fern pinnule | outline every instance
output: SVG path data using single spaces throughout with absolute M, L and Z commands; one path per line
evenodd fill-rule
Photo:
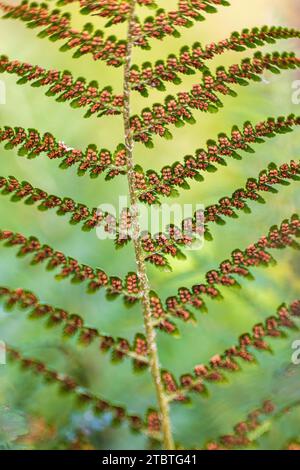
M 220 291 L 216 286 L 230 287 L 239 285 L 234 275 L 252 279 L 249 268 L 262 266 L 267 267 L 275 263 L 273 256 L 266 250 L 273 249 L 282 249 L 288 247 L 299 249 L 299 243 L 294 239 L 300 237 L 300 221 L 298 215 L 293 215 L 289 219 L 285 219 L 281 224 L 279 228 L 276 226 L 270 228 L 269 233 L 250 245 L 244 250 L 237 249 L 232 252 L 231 258 L 223 261 L 220 265 L 219 269 L 209 271 L 206 275 L 207 284 L 194 284 L 191 288 L 181 287 L 178 291 L 178 295 L 169 297 L 166 301 L 165 306 L 167 314 L 189 321 L 194 316 L 187 308 L 192 306 L 198 310 L 207 309 L 202 296 L 207 296 L 212 299 L 218 299 L 222 298 Z
M 293 181 L 300 181 L 300 162 L 292 160 L 288 163 L 284 163 L 278 168 L 275 163 L 269 164 L 268 168 L 261 171 L 258 178 L 248 178 L 245 186 L 234 191 L 232 196 L 226 196 L 220 199 L 218 203 L 206 207 L 203 214 L 201 210 L 195 212 L 192 218 L 185 219 L 181 222 L 180 227 L 169 226 L 165 232 L 152 237 L 148 234 L 142 237 L 143 248 L 146 254 L 146 260 L 157 266 L 168 266 L 167 256 L 180 259 L 186 259 L 182 249 L 186 247 L 191 247 L 197 241 L 198 237 L 204 235 L 205 239 L 211 241 L 213 238 L 208 227 L 212 222 L 223 226 L 226 222 L 224 218 L 238 218 L 238 212 L 242 211 L 247 214 L 251 214 L 251 210 L 247 202 L 252 202 L 265 203 L 265 199 L 258 193 L 263 192 L 278 193 L 279 190 L 273 187 L 277 185 L 287 186 Z
M 218 141 L 211 139 L 207 141 L 206 149 L 198 149 L 193 157 L 192 155 L 185 156 L 183 162 L 176 162 L 171 166 L 165 166 L 158 172 L 149 169 L 146 173 L 139 167 L 136 172 L 136 176 L 140 191 L 139 199 L 150 204 L 160 201 L 160 197 L 170 197 L 178 194 L 178 188 L 189 189 L 188 182 L 189 179 L 201 182 L 204 180 L 203 172 L 216 172 L 219 166 L 226 166 L 229 159 L 242 159 L 241 151 L 249 154 L 256 153 L 251 145 L 265 143 L 268 139 L 291 132 L 300 124 L 300 118 L 292 115 L 275 118 L 268 118 L 268 120 L 260 122 L 254 125 L 250 122 L 245 122 L 241 131 L 238 126 L 233 126 L 230 137 L 223 132 L 218 135 Z
M 74 378 L 67 375 L 48 368 L 42 361 L 31 358 L 25 357 L 17 349 L 7 345 L 7 351 L 10 359 L 20 364 L 23 370 L 28 370 L 34 374 L 41 377 L 46 384 L 57 384 L 62 392 L 72 395 L 77 399 L 78 406 L 86 405 L 91 406 L 95 414 L 101 414 L 109 412 L 112 413 L 112 420 L 115 425 L 121 425 L 124 421 L 128 423 L 132 431 L 136 431 L 144 433 L 148 436 L 156 440 L 161 440 L 160 428 L 158 416 L 156 410 L 148 410 L 145 420 L 137 415 L 132 415 L 127 411 L 125 407 L 112 403 L 102 397 L 95 395 L 88 390 L 78 384 Z M 155 414 L 157 417 L 155 421 Z
M 0 4 L 0 8 L 6 13 L 4 18 L 18 19 L 25 22 L 30 29 L 43 28 L 38 34 L 38 38 L 49 38 L 51 41 L 64 40 L 65 42 L 60 49 L 66 51 L 76 49 L 73 55 L 74 58 L 78 58 L 84 55 L 92 54 L 94 60 L 103 60 L 109 65 L 117 67 L 121 66 L 124 61 L 124 57 L 126 53 L 126 44 L 124 40 L 119 40 L 114 36 L 105 37 L 103 31 L 99 30 L 95 30 L 91 23 L 86 24 L 82 30 L 77 30 L 71 27 L 71 15 L 68 13 L 63 13 L 59 10 L 50 10 L 46 4 L 39 6 L 35 3 L 30 3 L 25 0 L 20 6 L 10 6 L 2 2 Z
M 168 128 L 169 124 L 178 127 L 183 127 L 186 123 L 194 124 L 195 120 L 193 116 L 192 110 L 199 110 L 203 112 L 209 112 L 216 113 L 223 104 L 216 94 L 236 96 L 236 92 L 230 89 L 228 84 L 244 86 L 248 85 L 249 81 L 260 81 L 260 76 L 266 70 L 276 73 L 289 68 L 293 69 L 300 67 L 300 59 L 296 57 L 294 53 L 282 53 L 264 54 L 257 52 L 252 59 L 243 59 L 241 66 L 237 64 L 232 65 L 227 72 L 224 67 L 219 67 L 215 77 L 209 72 L 206 73 L 200 84 L 195 84 L 191 91 L 178 93 L 176 97 L 170 96 L 166 98 L 164 104 L 158 103 L 153 105 L 152 108 L 145 108 L 140 115 L 136 115 L 131 118 L 131 127 L 133 131 L 135 141 L 144 143 L 148 147 L 152 149 L 153 145 L 152 134 L 169 139 L 172 135 Z
M 146 174 L 141 167 L 136 168 L 135 175 L 139 192 L 139 198 L 142 202 L 153 203 L 158 202 L 160 196 L 167 197 L 173 195 L 176 187 L 188 189 L 186 185 L 189 178 L 198 181 L 203 181 L 202 172 L 215 172 L 218 168 L 214 165 L 227 165 L 227 158 L 241 159 L 240 151 L 251 153 L 255 152 L 250 144 L 264 143 L 267 139 L 290 132 L 300 124 L 300 118 L 290 115 L 285 117 L 273 118 L 254 124 L 246 122 L 242 130 L 234 126 L 230 137 L 224 133 L 220 133 L 217 142 L 211 139 L 207 141 L 207 150 L 201 149 L 197 150 L 195 156 L 186 156 L 183 163 L 176 162 L 171 166 L 164 166 L 159 174 L 153 170 L 148 170 Z M 42 135 L 37 130 L 6 126 L 0 130 L 0 141 L 5 143 L 5 149 L 9 150 L 19 147 L 18 154 L 30 158 L 35 158 L 44 153 L 51 159 L 61 159 L 60 168 L 65 169 L 78 164 L 78 176 L 84 175 L 87 171 L 93 179 L 105 172 L 108 180 L 126 171 L 124 146 L 120 144 L 114 152 L 104 149 L 98 149 L 94 144 L 90 144 L 85 151 L 71 148 L 48 132 Z
M 253 49 L 266 44 L 273 44 L 282 39 L 300 38 L 300 30 L 275 26 L 271 27 L 265 26 L 260 28 L 245 29 L 240 33 L 235 31 L 229 38 L 222 40 L 217 43 L 211 43 L 203 46 L 197 41 L 192 47 L 184 46 L 178 55 L 174 54 L 170 54 L 166 60 L 160 60 L 153 64 L 149 62 L 144 62 L 141 67 L 133 65 L 131 73 L 131 80 L 133 88 L 138 91 L 144 96 L 148 96 L 148 87 L 163 91 L 166 89 L 164 82 L 170 82 L 176 85 L 181 83 L 180 75 L 192 75 L 199 71 L 204 73 L 208 71 L 206 61 L 213 59 L 216 55 L 220 55 L 228 51 L 234 51 L 239 52 L 244 51 L 249 48 Z
M 88 171 L 91 178 L 95 178 L 106 172 L 106 180 L 111 179 L 118 175 L 126 173 L 125 148 L 122 143 L 112 152 L 106 149 L 98 149 L 96 145 L 92 144 L 88 145 L 85 151 L 69 147 L 63 142 L 55 138 L 51 133 L 47 132 L 42 135 L 35 129 L 25 129 L 21 127 L 17 127 L 13 128 L 6 125 L 4 128 L 0 128 L 0 142 L 4 143 L 4 149 L 9 150 L 14 149 L 18 149 L 18 155 L 30 159 L 36 158 L 45 153 L 50 160 L 59 159 L 60 163 L 59 167 L 62 169 L 72 168 L 76 164 L 78 176 L 84 176 Z
M 37 209 L 43 212 L 55 209 L 58 216 L 70 215 L 69 224 L 74 225 L 82 224 L 82 231 L 88 232 L 92 230 L 96 227 L 103 227 L 104 231 L 108 233 L 115 238 L 115 245 L 122 246 L 130 240 L 130 227 L 131 221 L 130 210 L 126 208 L 123 209 L 120 218 L 119 222 L 114 215 L 96 208 L 89 208 L 84 204 L 75 202 L 71 197 L 60 197 L 52 194 L 50 195 L 42 189 L 33 187 L 28 181 L 20 181 L 11 175 L 10 178 L 0 177 L 0 187 L 2 195 L 10 195 L 11 202 L 17 202 L 22 201 L 27 205 L 37 205 Z
M 121 95 L 114 95 L 111 87 L 108 86 L 99 91 L 99 84 L 95 81 L 87 83 L 85 78 L 81 77 L 74 79 L 70 71 L 47 70 L 37 65 L 33 65 L 15 60 L 11 60 L 5 56 L 0 56 L 0 73 L 7 73 L 19 76 L 17 83 L 21 85 L 29 83 L 33 87 L 47 87 L 46 95 L 56 97 L 56 101 L 61 102 L 70 102 L 70 106 L 74 108 L 87 108 L 85 117 L 89 117 L 95 114 L 99 117 L 106 115 L 116 115 L 121 114 L 123 105 L 123 99 Z
M 234 426 L 234 433 L 230 434 L 224 435 L 213 441 L 208 442 L 205 447 L 206 450 L 214 451 L 215 450 L 235 450 L 251 448 L 251 447 L 255 448 L 260 437 L 270 430 L 272 425 L 282 417 L 296 410 L 300 405 L 300 400 L 295 400 L 285 407 L 281 407 L 269 399 L 264 401 L 260 407 L 253 410 L 248 414 L 245 420 L 238 423 Z M 288 450 L 299 450 L 296 443 L 295 448 L 292 447 Z M 283 451 L 286 447 L 286 446 L 283 447 Z
M 36 205 L 37 209 L 43 212 L 55 209 L 57 216 L 69 215 L 69 222 L 72 226 L 80 224 L 83 231 L 88 232 L 92 230 L 96 227 L 101 228 L 114 239 L 116 247 L 120 248 L 126 245 L 132 238 L 133 227 L 132 226 L 132 211 L 128 208 L 122 208 L 119 221 L 114 215 L 97 208 L 89 208 L 84 204 L 75 202 L 72 198 L 68 197 L 62 198 L 53 194 L 49 195 L 45 190 L 33 187 L 28 181 L 20 181 L 12 176 L 6 178 L 0 176 L 0 195 L 9 195 L 12 202 L 18 202 L 22 201 L 27 205 Z M 175 258 L 183 258 L 184 256 L 181 250 L 181 246 L 191 246 L 196 240 L 198 235 L 202 235 L 204 227 L 199 218 L 195 213 L 190 232 L 190 236 L 186 235 L 187 226 L 190 221 L 185 219 L 182 223 L 182 228 L 178 229 L 171 225 L 168 228 L 167 233 L 159 233 L 152 236 L 148 233 L 142 234 L 141 239 L 142 245 L 145 252 L 145 261 L 148 261 L 158 266 L 167 266 L 168 264 L 164 255 L 169 255 Z
M 120 295 L 124 297 L 124 300 L 130 304 L 135 303 L 139 298 L 139 292 L 138 288 L 139 284 L 137 277 L 135 273 L 129 273 L 124 281 L 115 276 L 108 276 L 103 270 L 79 263 L 76 259 L 69 257 L 47 245 L 42 245 L 36 237 L 27 237 L 21 234 L 7 231 L 0 230 L 0 240 L 3 241 L 6 247 L 19 247 L 17 256 L 22 257 L 28 255 L 32 255 L 31 265 L 43 263 L 47 262 L 46 269 L 49 270 L 61 269 L 55 276 L 57 280 L 71 278 L 71 283 L 79 283 L 88 282 L 88 292 L 93 293 L 97 291 L 103 287 L 107 292 L 108 298 L 114 298 Z
M 278 185 L 288 186 L 291 180 L 300 181 L 300 161 L 295 161 L 293 160 L 288 163 L 282 163 L 279 168 L 275 163 L 269 164 L 268 168 L 260 172 L 258 178 L 249 178 L 244 187 L 235 190 L 231 197 L 224 197 L 218 201 L 220 203 L 209 206 L 205 209 L 205 221 L 208 223 L 212 222 L 219 223 L 224 223 L 223 217 L 237 218 L 238 216 L 236 212 L 241 210 L 247 213 L 251 212 L 251 211 L 245 200 L 254 201 L 261 203 L 266 202 L 259 193 L 264 192 L 276 193 L 279 191 L 273 186 Z
M 133 361 L 134 368 L 137 370 L 143 370 L 148 365 L 147 352 L 147 343 L 143 334 L 137 333 L 132 344 L 126 339 L 121 337 L 115 338 L 100 331 L 96 328 L 91 328 L 86 325 L 84 320 L 79 314 L 71 314 L 64 309 L 56 307 L 40 302 L 38 298 L 33 292 L 19 288 L 13 290 L 0 285 L 0 300 L 9 312 L 16 307 L 22 310 L 29 310 L 28 318 L 46 320 L 45 327 L 62 327 L 61 334 L 64 338 L 76 337 L 79 344 L 86 347 L 97 342 L 99 352 L 105 353 L 110 352 L 112 362 L 115 363 L 127 358 Z
M 180 37 L 179 28 L 185 27 L 188 28 L 192 26 L 195 21 L 202 21 L 206 18 L 202 15 L 217 12 L 216 6 L 227 6 L 230 4 L 225 0 L 207 0 L 201 1 L 197 0 L 192 2 L 188 0 L 178 0 L 178 9 L 167 11 L 162 8 L 158 9 L 156 3 L 152 0 L 137 0 L 136 5 L 147 6 L 156 10 L 155 16 L 151 16 L 140 22 L 137 17 L 133 31 L 133 44 L 147 50 L 150 48 L 149 39 L 162 39 L 166 36 Z M 91 14 L 110 19 L 106 24 L 106 28 L 130 19 L 130 5 L 128 1 L 120 0 L 102 0 L 95 2 L 88 0 L 84 0 L 80 3 L 82 7 L 81 12 L 84 14 Z M 62 0 L 57 4 L 66 4 L 71 2 Z
M 256 353 L 271 352 L 273 343 L 269 340 L 276 338 L 286 339 L 286 334 L 297 330 L 300 326 L 299 320 L 300 314 L 300 300 L 295 300 L 288 306 L 284 304 L 278 307 L 276 315 L 269 317 L 262 323 L 254 325 L 251 333 L 242 333 L 237 344 L 231 346 L 221 354 L 215 354 L 211 359 L 208 364 L 197 364 L 194 368 L 193 372 L 188 372 L 181 375 L 178 382 L 170 371 L 164 371 L 162 375 L 165 388 L 170 400 L 184 403 L 191 399 L 194 394 L 207 394 L 207 386 L 215 384 L 221 384 L 225 381 L 230 381 L 230 374 L 242 370 L 245 363 L 257 363 Z
M 55 0 L 58 6 L 68 5 L 74 3 L 80 3 L 80 13 L 86 15 L 90 14 L 99 16 L 102 18 L 108 18 L 109 20 L 105 27 L 125 22 L 128 18 L 129 10 L 129 3 L 125 0 L 99 0 L 95 1 L 89 0 Z M 137 6 L 145 6 L 151 9 L 156 8 L 157 6 L 154 0 L 137 0 Z

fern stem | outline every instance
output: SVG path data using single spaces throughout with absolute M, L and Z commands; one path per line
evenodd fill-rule
M 134 147 L 134 138 L 130 123 L 131 107 L 131 97 L 130 74 L 134 41 L 135 12 L 136 0 L 131 0 L 128 23 L 127 42 L 127 49 L 124 67 L 124 83 L 123 85 L 124 105 L 123 117 L 127 163 L 127 172 L 132 220 L 132 238 L 134 246 L 137 270 L 141 288 L 141 301 L 143 309 L 144 323 L 148 348 L 150 370 L 155 387 L 160 414 L 164 445 L 167 450 L 174 450 L 174 443 L 172 434 L 169 410 L 169 405 L 166 397 L 161 379 L 161 375 L 155 330 L 152 321 L 152 316 L 150 298 L 150 287 L 143 255 L 143 250 L 140 235 L 139 211 L 138 206 L 139 202 L 138 195 L 138 190 L 136 186 L 133 151 Z

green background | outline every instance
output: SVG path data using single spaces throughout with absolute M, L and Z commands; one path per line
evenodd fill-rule
M 243 289 L 222 289 L 223 302 L 208 301 L 209 315 L 200 315 L 197 326 L 180 324 L 181 338 L 175 339 L 159 333 L 158 338 L 162 365 L 178 375 L 191 370 L 198 363 L 207 363 L 212 356 L 235 344 L 240 334 L 250 330 L 254 324 L 273 314 L 279 304 L 299 298 L 300 276 L 299 252 L 288 249 L 275 254 L 278 261 L 277 267 L 254 271 L 256 281 L 242 281 Z M 112 429 L 109 415 L 96 419 L 89 410 L 77 410 L 72 399 L 59 394 L 55 386 L 45 386 L 29 373 L 22 373 L 15 365 L 0 366 L 0 445 L 54 449 L 69 446 L 79 430 L 83 432 L 92 446 L 98 449 L 128 449 L 143 448 L 148 444 L 143 437 L 132 435 L 124 424 L 120 429 Z M 273 397 L 283 407 L 300 394 L 300 366 L 291 366 L 292 340 L 300 338 L 297 332 L 285 341 L 274 341 L 274 354 L 258 354 L 259 364 L 245 367 L 242 373 L 232 374 L 228 384 L 210 387 L 210 399 L 195 398 L 191 406 L 175 405 L 172 409 L 173 426 L 176 440 L 186 447 L 203 446 L 206 441 L 231 432 L 233 426 L 266 398 Z M 134 376 L 130 363 L 111 365 L 108 357 L 99 354 L 95 346 L 81 350 L 74 340 L 62 342 L 58 331 L 46 331 L 42 321 L 30 323 L 24 313 L 17 310 L 8 314 L 0 309 L 0 338 L 30 356 L 45 360 L 50 366 L 74 376 L 83 385 L 100 395 L 127 406 L 130 411 L 142 413 L 150 406 L 155 405 L 153 387 L 147 373 Z M 160 168 L 193 152 L 222 131 L 229 133 L 233 124 L 242 125 L 246 119 L 255 123 L 268 117 L 299 112 L 299 106 L 292 103 L 292 84 L 299 74 L 289 71 L 276 76 L 265 72 L 263 82 L 237 89 L 239 98 L 224 97 L 224 108 L 216 115 L 208 115 L 195 111 L 196 125 L 172 130 L 173 141 L 154 138 L 155 148 L 151 151 L 138 143 L 135 148 L 135 159 L 145 168 Z M 152 287 L 164 298 L 175 293 L 181 285 L 189 286 L 204 279 L 205 272 L 215 267 L 237 247 L 243 248 L 266 232 L 270 226 L 298 211 L 300 198 L 297 182 L 275 194 L 266 196 L 266 205 L 251 204 L 253 213 L 228 222 L 225 227 L 211 226 L 214 242 L 206 242 L 202 250 L 187 252 L 187 261 L 172 261 L 173 273 L 161 272 L 150 266 L 149 273 Z M 0 106 L 0 125 L 35 127 L 42 133 L 48 131 L 71 147 L 83 149 L 90 143 L 113 150 L 122 139 L 122 120 L 120 116 L 84 119 L 82 110 L 74 110 L 45 96 L 42 89 L 15 85 L 15 76 L 2 75 L 7 91 L 7 104 Z M 58 282 L 40 266 L 31 267 L 26 259 L 15 259 L 12 251 L 0 248 L 0 284 L 14 288 L 21 287 L 32 290 L 44 301 L 82 315 L 88 324 L 108 333 L 132 339 L 144 327 L 139 306 L 126 311 L 121 300 L 108 302 L 103 291 L 88 297 L 83 285 L 71 285 L 68 281 Z M 1 228 L 32 235 L 86 264 L 102 267 L 108 274 L 122 276 L 135 267 L 131 245 L 116 253 L 112 241 L 99 241 L 94 233 L 82 233 L 79 227 L 68 226 L 67 217 L 59 218 L 53 212 L 41 213 L 32 207 L 14 203 L 3 197 L 0 202 Z M 154 61 L 180 49 L 182 45 L 199 41 L 204 44 L 226 38 L 234 30 L 267 24 L 299 27 L 299 6 L 297 0 L 232 0 L 232 8 L 221 8 L 216 15 L 208 15 L 206 21 L 182 32 L 181 40 L 167 38 L 164 42 L 152 41 L 152 51 L 135 50 L 134 61 L 139 64 L 146 60 Z M 15 152 L 1 150 L 1 176 L 13 175 L 58 196 L 68 196 L 93 207 L 103 203 L 117 204 L 119 194 L 127 194 L 126 180 L 123 176 L 106 183 L 103 177 L 93 180 L 87 176 L 79 178 L 75 169 L 60 171 L 56 162 L 43 157 L 33 160 L 21 159 Z M 59 70 L 70 69 L 74 75 L 98 80 L 100 86 L 111 84 L 117 94 L 122 88 L 122 69 L 107 68 L 103 62 L 93 62 L 89 56 L 73 61 L 71 54 L 58 52 L 59 44 L 39 39 L 19 21 L 6 20 L 0 23 L 1 52 L 12 58 Z M 207 174 L 204 183 L 192 182 L 190 191 L 181 191 L 180 203 L 202 203 L 206 206 L 231 193 L 250 177 L 255 177 L 270 162 L 282 163 L 299 157 L 299 129 L 290 134 L 278 137 L 256 148 L 255 155 L 245 155 L 242 161 L 233 160 L 214 174 Z M 260 448 L 280 449 L 289 439 L 300 437 L 299 410 L 279 420 L 259 441 Z M 245 53 L 227 53 L 208 63 L 213 71 L 218 64 L 231 65 L 252 54 L 251 50 Z M 152 91 L 148 100 L 134 93 L 134 112 L 138 112 L 150 103 L 163 100 L 164 93 Z M 189 89 L 198 79 L 198 74 L 184 78 L 179 86 L 169 86 L 168 93 Z M 299 41 L 279 41 L 278 46 L 266 47 L 262 50 L 299 50 Z M 88 20 L 71 8 L 67 9 L 74 12 L 73 21 L 76 28 Z M 169 9 L 177 4 L 172 0 L 160 0 L 159 4 Z M 23 441 L 15 440 L 16 435 L 25 433 L 30 432 Z M 119 35 L 124 34 L 124 25 L 114 28 Z M 95 18 L 94 23 L 102 26 L 103 21 Z

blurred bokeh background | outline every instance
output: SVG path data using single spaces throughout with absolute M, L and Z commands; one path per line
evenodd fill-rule
M 78 433 L 84 433 L 89 444 L 97 449 L 129 449 L 142 448 L 147 445 L 143 437 L 132 435 L 125 425 L 118 429 L 112 429 L 109 415 L 97 419 L 89 410 L 76 410 L 73 401 L 58 392 L 54 385 L 46 387 L 29 373 L 21 373 L 15 365 L 0 366 L 0 445 L 8 441 L 12 447 L 54 449 L 73 445 Z M 290 249 L 275 254 L 279 263 L 274 268 L 255 270 L 255 282 L 244 281 L 241 290 L 223 289 L 223 302 L 208 301 L 209 315 L 200 315 L 198 325 L 181 325 L 181 338 L 174 339 L 162 334 L 158 335 L 162 363 L 177 375 L 190 370 L 197 363 L 205 363 L 213 356 L 234 344 L 239 335 L 251 329 L 254 324 L 273 314 L 282 301 L 289 302 L 299 297 L 300 277 L 300 254 Z M 274 341 L 274 354 L 260 354 L 258 365 L 245 367 L 244 372 L 232 375 L 228 384 L 210 387 L 210 399 L 196 398 L 189 407 L 178 405 L 171 410 L 176 439 L 186 446 L 203 446 L 206 440 L 231 432 L 232 426 L 266 398 L 272 397 L 284 406 L 300 394 L 300 366 L 290 369 L 292 340 L 300 337 L 296 332 L 286 341 Z M 20 310 L 8 313 L 0 308 L 0 339 L 20 349 L 26 355 L 45 360 L 50 366 L 74 376 L 80 383 L 103 396 L 127 405 L 130 411 L 141 413 L 155 403 L 152 384 L 147 374 L 134 375 L 130 364 L 113 365 L 93 347 L 81 350 L 74 340 L 62 342 L 58 331 L 47 331 L 41 322 L 30 322 Z M 280 75 L 264 74 L 264 80 L 245 88 L 237 88 L 238 98 L 224 98 L 224 107 L 216 116 L 195 112 L 197 124 L 174 130 L 172 142 L 155 137 L 155 148 L 151 151 L 138 144 L 135 150 L 136 160 L 145 168 L 158 168 L 192 153 L 221 131 L 230 132 L 232 125 L 249 120 L 255 123 L 268 117 L 292 113 L 299 114 L 299 106 L 292 103 L 292 84 L 298 73 L 289 71 Z M 182 285 L 189 286 L 204 279 L 205 272 L 215 267 L 237 247 L 243 248 L 266 232 L 271 225 L 299 210 L 300 197 L 297 182 L 266 198 L 267 205 L 251 205 L 253 213 L 228 222 L 224 227 L 211 227 L 215 242 L 206 242 L 202 251 L 187 252 L 187 261 L 175 261 L 172 274 L 149 268 L 152 287 L 164 298 L 173 293 Z M 0 106 L 0 125 L 20 126 L 37 128 L 41 133 L 48 131 L 71 147 L 83 149 L 90 143 L 113 150 L 122 139 L 122 117 L 110 117 L 83 119 L 82 112 L 45 96 L 43 90 L 15 84 L 15 77 L 2 75 L 7 91 L 7 104 Z M 14 288 L 21 287 L 32 290 L 44 301 L 82 315 L 90 326 L 95 326 L 108 333 L 132 339 L 136 331 L 142 330 L 143 324 L 139 306 L 125 311 L 121 299 L 110 303 L 102 292 L 92 296 L 86 295 L 84 286 L 57 281 L 40 266 L 31 267 L 26 259 L 16 259 L 12 251 L 0 247 L 0 284 Z M 1 228 L 38 236 L 40 240 L 76 258 L 81 262 L 104 268 L 110 274 L 122 276 L 135 268 L 131 246 L 116 252 L 112 242 L 97 240 L 95 233 L 82 233 L 79 227 L 68 226 L 67 218 L 58 218 L 53 212 L 41 213 L 32 207 L 14 203 L 2 197 L 0 203 Z M 233 30 L 262 25 L 283 25 L 298 28 L 300 7 L 298 0 L 231 0 L 232 8 L 221 8 L 216 15 L 208 15 L 206 21 L 182 32 L 182 39 L 167 39 L 162 43 L 154 41 L 150 52 L 135 51 L 135 62 L 152 61 L 179 50 L 182 45 L 199 41 L 204 44 L 226 38 Z M 1 150 L 1 176 L 13 175 L 58 196 L 70 196 L 93 207 L 105 202 L 117 203 L 118 194 L 127 194 L 126 180 L 122 177 L 106 183 L 102 177 L 92 180 L 87 176 L 79 178 L 75 170 L 61 171 L 55 162 L 42 157 L 34 160 L 21 159 L 14 151 Z M 35 38 L 35 30 L 28 30 L 22 22 L 7 20 L 0 23 L 1 52 L 12 58 L 49 68 L 72 70 L 74 75 L 98 80 L 101 85 L 112 84 L 116 92 L 122 88 L 121 69 L 106 68 L 102 62 L 93 62 L 88 56 L 74 61 L 69 53 L 58 52 L 59 44 Z M 238 161 L 234 160 L 215 174 L 207 174 L 204 183 L 191 183 L 191 191 L 182 191 L 180 202 L 211 204 L 224 195 L 230 194 L 250 176 L 255 176 L 272 161 L 279 163 L 299 157 L 299 129 L 292 134 L 278 137 L 261 146 L 256 146 L 256 153 Z M 282 418 L 261 438 L 259 448 L 280 449 L 288 439 L 300 437 L 300 410 L 291 416 Z M 209 63 L 213 71 L 218 64 L 230 65 L 251 54 L 251 50 L 244 53 L 227 53 Z M 150 102 L 162 100 L 164 93 L 152 92 L 148 99 L 135 95 L 134 109 L 139 111 Z M 299 50 L 299 40 L 278 42 L 261 50 Z M 196 75 L 184 79 L 180 87 L 170 86 L 168 93 L 186 89 L 198 81 Z M 79 26 L 88 20 L 69 8 L 73 13 L 74 26 Z M 174 1 L 160 0 L 160 5 L 170 8 Z M 27 433 L 23 440 L 16 440 L 16 435 Z M 115 29 L 121 34 L 125 28 L 121 26 Z

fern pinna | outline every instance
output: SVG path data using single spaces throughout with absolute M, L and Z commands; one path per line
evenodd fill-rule
M 298 335 L 300 300 L 289 295 L 298 288 L 299 257 L 292 253 L 283 261 L 283 251 L 299 247 L 300 221 L 292 202 L 273 210 L 286 186 L 295 186 L 300 179 L 300 162 L 287 146 L 278 147 L 283 134 L 298 132 L 300 117 L 287 113 L 234 125 L 230 134 L 225 110 L 246 85 L 256 86 L 267 81 L 266 76 L 300 68 L 300 60 L 292 51 L 300 31 L 289 27 L 263 26 L 235 32 L 223 40 L 206 44 L 196 42 L 153 62 L 134 63 L 135 53 L 144 58 L 152 47 L 170 42 L 172 49 L 187 27 L 196 32 L 212 12 L 222 15 L 223 7 L 231 6 L 227 0 L 182 0 L 167 2 L 156 0 L 51 0 L 41 3 L 24 1 L 17 5 L 0 1 L 3 18 L 22 21 L 40 37 L 58 42 L 61 52 L 71 52 L 73 58 L 92 59 L 103 68 L 99 82 L 78 77 L 70 71 L 47 68 L 4 55 L 0 56 L 0 72 L 22 84 L 41 88 L 47 96 L 70 106 L 98 124 L 103 119 L 104 135 L 114 133 L 113 120 L 118 118 L 123 128 L 110 151 L 103 145 L 88 144 L 85 149 L 70 147 L 64 142 L 65 135 L 54 136 L 51 132 L 11 125 L 1 125 L 0 138 L 3 148 L 29 160 L 57 160 L 59 168 L 76 172 L 121 190 L 126 181 L 130 204 L 118 216 L 80 202 L 80 195 L 75 198 L 50 193 L 42 186 L 15 176 L 0 175 L 1 194 L 11 200 L 68 218 L 69 222 L 94 235 L 97 228 L 109 234 L 115 249 L 133 250 L 135 269 L 123 274 L 112 275 L 109 267 L 83 263 L 65 250 L 60 251 L 45 239 L 28 234 L 27 222 L 15 230 L 4 226 L 0 231 L 2 246 L 17 248 L 17 256 L 29 259 L 31 266 L 44 265 L 59 280 L 69 280 L 89 293 L 105 293 L 105 299 L 96 300 L 101 310 L 96 326 L 90 320 L 87 301 L 83 301 L 85 312 L 71 313 L 55 300 L 52 305 L 42 299 L 37 287 L 0 285 L 0 297 L 5 310 L 17 309 L 31 319 L 41 319 L 57 349 L 65 351 L 57 362 L 67 373 L 58 372 L 40 357 L 17 348 L 5 339 L 7 358 L 20 364 L 22 369 L 40 377 L 46 389 L 55 385 L 72 399 L 72 413 L 80 403 L 101 419 L 102 430 L 118 424 L 122 437 L 128 428 L 141 437 L 136 446 L 169 449 L 246 449 L 252 446 L 297 449 L 300 436 L 295 418 L 300 409 L 294 382 L 298 371 L 293 362 L 286 364 L 293 352 L 291 345 Z M 200 120 L 202 112 L 221 116 L 222 132 L 203 147 L 160 168 L 158 151 L 161 137 L 169 140 L 183 132 L 180 128 Z M 183 196 L 183 190 L 190 190 L 193 199 L 204 199 L 205 208 L 182 220 L 180 226 L 170 224 L 156 234 L 142 231 L 140 217 L 141 204 L 149 208 Z M 94 362 L 103 365 L 102 353 L 107 353 L 123 372 L 110 371 L 108 376 L 117 388 L 111 397 L 90 387 L 89 368 L 84 372 L 65 366 L 61 358 L 65 354 L 77 356 L 74 339 L 79 345 L 89 347 Z M 116 317 L 110 334 L 100 324 L 109 306 L 105 301 L 118 299 L 131 308 L 124 321 Z M 235 159 L 247 176 L 233 178 L 240 181 L 228 192 L 223 178 L 232 177 L 225 167 L 233 167 Z M 249 54 L 231 65 L 212 67 L 216 58 L 245 52 Z M 182 259 L 189 263 L 186 276 L 176 279 L 183 285 L 174 293 L 172 265 L 182 271 Z M 280 160 L 258 162 L 255 152 L 269 153 L 273 141 L 272 153 L 280 147 Z M 136 380 L 137 410 L 130 399 L 123 401 L 126 385 Z M 257 267 L 274 268 L 277 257 L 285 267 L 269 278 L 263 276 Z M 267 204 L 262 216 L 263 232 L 256 233 L 252 218 L 259 216 L 258 204 Z M 69 9 L 73 11 L 76 22 L 80 23 L 80 12 L 92 21 L 75 30 Z M 213 199 L 206 201 L 203 180 L 213 181 Z M 112 69 L 117 73 L 118 92 L 105 82 Z M 140 163 L 145 147 L 150 149 L 156 164 Z M 206 240 L 203 251 L 188 252 L 200 236 Z M 69 446 L 59 434 L 48 446 Z M 286 297 L 275 303 L 279 283 L 283 284 Z M 282 40 L 291 40 L 291 51 L 282 52 Z M 235 244 L 232 253 L 225 252 L 230 236 Z M 281 426 L 288 427 L 279 444 L 277 433 Z M 277 225 L 266 224 L 271 212 Z M 198 140 L 204 139 L 200 125 L 196 132 Z M 246 280 L 253 280 L 257 276 L 256 287 L 250 287 Z M 154 288 L 168 281 L 168 290 Z M 74 173 L 71 184 L 81 189 Z M 84 449 L 83 436 L 79 431 L 78 442 Z M 126 363 L 136 372 L 144 372 L 135 378 Z M 131 331 L 121 332 L 127 320 Z M 136 113 L 135 101 L 144 105 Z M 117 251 L 114 259 L 122 259 L 122 251 Z M 268 49 L 278 43 L 280 52 Z M 26 268 L 26 279 L 31 277 L 31 270 Z M 55 170 L 55 162 L 50 162 L 48 168 Z M 167 96 L 168 88 L 176 90 Z M 33 415 L 39 412 L 30 406 Z M 220 347 L 211 355 L 213 347 Z

